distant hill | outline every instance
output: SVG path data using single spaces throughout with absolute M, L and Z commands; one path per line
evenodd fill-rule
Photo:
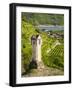
M 27 22 L 30 23 L 35 26 L 38 25 L 45 25 L 43 24 L 50 25 L 59 25 L 63 26 L 64 24 L 64 15 L 62 14 L 55 14 L 41 13 L 28 13 L 24 12 L 26 13 L 22 12 L 22 19 Z

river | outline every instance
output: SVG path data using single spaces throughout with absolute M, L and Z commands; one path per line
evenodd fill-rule
M 57 30 L 64 30 L 64 26 L 54 25 L 39 25 L 34 27 L 41 29 L 40 30 L 44 31 Z

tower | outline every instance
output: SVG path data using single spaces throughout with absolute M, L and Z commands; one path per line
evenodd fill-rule
M 41 50 L 42 40 L 40 35 L 35 35 L 37 36 L 33 35 L 31 38 L 32 50 L 32 62 L 34 63 L 31 63 L 36 65 L 36 68 L 43 68 L 43 63 L 41 59 Z
M 41 62 L 41 50 L 42 40 L 40 35 L 36 35 L 36 58 L 37 62 Z
M 37 45 L 36 40 L 36 36 L 33 35 L 31 38 L 32 50 L 32 60 L 35 61 L 36 61 L 36 53 L 37 55 L 36 50 L 36 45 L 37 47 L 36 43 Z

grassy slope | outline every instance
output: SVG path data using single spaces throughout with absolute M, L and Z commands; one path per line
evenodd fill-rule
M 59 46 L 57 46 L 53 49 L 52 49 L 50 53 L 47 53 L 47 49 L 52 48 L 52 44 L 57 40 L 54 38 L 52 38 L 48 37 L 47 33 L 41 32 L 40 32 L 34 28 L 34 26 L 32 24 L 22 21 L 22 51 L 21 49 L 22 53 L 22 64 L 25 70 L 29 69 L 28 68 L 28 66 L 30 62 L 32 55 L 32 51 L 31 40 L 31 36 L 34 34 L 35 35 L 39 33 L 41 36 L 43 41 L 42 48 L 42 59 L 45 65 L 49 67 L 53 67 L 61 69 L 65 68 L 64 67 L 64 63 L 63 65 L 64 61 L 63 56 L 64 53 L 63 48 L 63 44 Z

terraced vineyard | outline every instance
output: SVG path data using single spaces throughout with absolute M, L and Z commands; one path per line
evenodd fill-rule
M 31 76 L 32 75 L 33 77 L 33 73 L 30 75 L 29 74 L 29 64 L 32 58 L 32 51 L 31 40 L 31 36 L 34 35 L 40 34 L 42 38 L 42 50 L 41 48 L 42 54 L 42 60 L 46 68 L 45 67 L 45 72 L 43 72 L 47 74 L 46 75 L 52 75 L 50 76 L 55 75 L 63 75 L 64 73 L 64 44 L 63 33 L 64 33 L 62 29 L 62 31 L 56 30 L 52 32 L 51 33 L 50 31 L 51 35 L 48 35 L 49 32 L 40 31 L 37 27 L 36 29 L 35 26 L 30 22 L 28 22 L 24 19 L 26 18 L 22 19 L 22 28 L 21 26 L 22 30 L 21 28 L 22 32 L 21 30 L 22 34 L 22 36 L 21 47 L 22 45 L 21 50 L 22 57 L 21 64 L 22 68 L 21 69 L 22 75 L 25 76 Z M 36 74 L 38 74 L 37 76 L 40 74 L 41 77 L 41 74 L 43 75 L 45 74 L 43 74 L 42 74 L 43 71 L 42 69 L 41 72 L 41 73 L 40 72 L 39 74 L 40 70 L 36 71 L 36 70 L 34 71 L 39 72 Z M 52 37 L 53 35 L 54 33 L 55 35 L 58 34 L 58 38 L 56 37 Z M 22 72 L 26 72 L 28 74 L 26 75 Z M 45 21 L 44 22 L 45 24 Z

